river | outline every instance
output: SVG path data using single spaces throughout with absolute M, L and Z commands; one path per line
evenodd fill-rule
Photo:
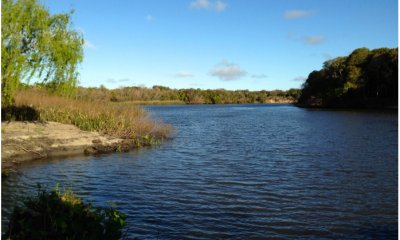
M 17 173 L 2 180 L 2 226 L 9 215 L 14 205 L 21 201 L 23 195 L 36 193 L 36 184 L 40 183 L 51 190 L 56 183 L 70 188 L 81 197 L 92 200 L 94 205 L 105 206 L 111 201 L 127 215 L 127 225 L 128 236 L 143 239 L 263 239 L 270 238 L 293 239 L 348 238 L 397 239 L 398 191 L 397 187 L 398 171 L 398 116 L 396 111 L 354 110 L 329 110 L 303 109 L 288 105 L 176 105 L 146 107 L 154 117 L 172 125 L 176 128 L 173 139 L 155 147 L 96 157 L 77 157 L 68 159 L 34 162 L 20 166 Z

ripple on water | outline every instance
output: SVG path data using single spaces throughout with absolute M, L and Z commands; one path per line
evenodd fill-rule
M 120 210 L 127 214 L 128 236 L 143 239 L 273 239 L 345 239 L 349 238 L 372 239 L 396 239 L 397 234 L 397 114 L 388 112 L 364 111 L 310 111 L 289 106 L 250 105 L 246 106 L 186 106 L 150 107 L 154 115 L 175 126 L 177 130 L 173 140 L 154 148 L 147 148 L 132 152 L 96 157 L 83 157 L 72 160 L 43 162 L 26 164 L 20 167 L 20 173 L 2 181 L 2 220 L 3 226 L 13 206 L 29 193 L 35 193 L 36 183 L 41 183 L 47 188 L 52 188 L 56 183 L 72 188 L 74 192 L 86 199 L 91 199 L 95 205 L 105 206 L 110 202 L 115 202 Z

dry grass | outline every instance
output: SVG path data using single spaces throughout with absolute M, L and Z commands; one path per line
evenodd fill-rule
M 72 124 L 83 130 L 90 131 L 96 131 L 108 135 L 128 139 L 132 139 L 144 141 L 148 144 L 167 138 L 169 134 L 172 130 L 171 126 L 160 122 L 156 122 L 149 118 L 148 114 L 141 107 L 134 105 L 121 104 L 109 102 L 97 102 L 78 100 L 56 96 L 39 90 L 28 90 L 17 93 L 15 97 L 15 106 L 29 106 L 34 108 L 38 111 L 40 120 L 45 121 L 53 121 L 68 124 Z

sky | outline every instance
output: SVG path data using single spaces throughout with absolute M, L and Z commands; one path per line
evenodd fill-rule
M 97 87 L 101 85 L 111 88 L 130 86 L 147 86 L 160 85 L 173 88 L 228 89 L 265 90 L 299 88 L 312 70 L 320 70 L 324 62 L 335 57 L 349 55 L 355 48 L 366 47 L 370 49 L 385 47 L 398 47 L 398 0 L 204 0 L 62 0 L 43 0 L 42 3 L 53 13 L 67 12 L 74 9 L 71 28 L 81 32 L 85 40 L 83 61 L 79 68 L 79 82 L 82 87 Z

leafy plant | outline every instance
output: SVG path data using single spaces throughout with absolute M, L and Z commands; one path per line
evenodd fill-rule
M 12 214 L 6 232 L 2 237 L 12 239 L 28 239 L 32 240 L 39 239 L 67 239 L 71 240 L 76 239 L 120 239 L 122 235 L 122 230 L 126 223 L 126 216 L 121 212 L 111 207 L 103 209 L 91 205 L 84 202 L 70 191 L 66 191 L 62 194 L 57 188 L 49 193 L 39 188 L 37 196 L 26 200 L 23 207 L 16 207 Z
M 2 57 L 1 66 L 1 70 L 2 104 L 10 106 L 13 102 L 14 95 L 24 80 L 28 81 L 33 77 L 39 79 L 44 82 L 53 90 L 65 94 L 70 93 L 75 88 L 77 81 L 77 65 L 83 60 L 83 46 L 84 42 L 82 34 L 70 28 L 70 17 L 73 12 L 62 14 L 50 14 L 48 10 L 37 0 L 2 0 L 1 11 L 2 15 L 1 20 L 1 53 Z

